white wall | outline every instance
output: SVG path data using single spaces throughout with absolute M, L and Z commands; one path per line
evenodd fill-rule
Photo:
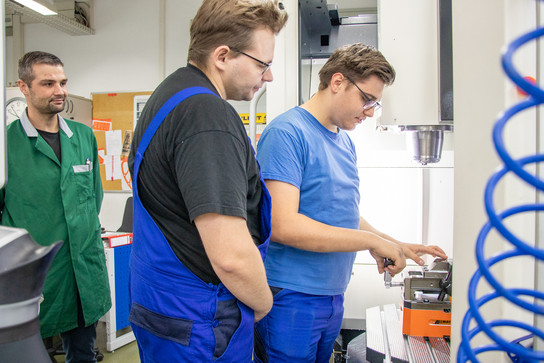
M 152 90 L 169 74 L 176 69 L 186 65 L 190 21 L 200 5 L 200 1 L 158 0 L 94 0 L 94 24 L 95 34 L 86 36 L 71 36 L 43 24 L 26 24 L 23 29 L 24 39 L 23 53 L 33 50 L 47 51 L 59 56 L 65 65 L 65 71 L 68 78 L 68 90 L 72 94 L 90 98 L 92 93 Z M 116 230 L 121 223 L 126 198 L 131 194 L 124 192 L 105 192 L 104 201 L 100 217 L 103 227 L 109 230 Z M 12 36 L 6 39 L 6 58 L 11 59 L 13 52 Z M 14 64 L 7 64 L 12 67 L 6 71 L 10 81 L 16 81 L 16 70 Z
M 94 0 L 94 35 L 80 36 L 71 36 L 43 24 L 26 24 L 24 28 L 24 52 L 32 50 L 43 50 L 51 52 L 60 57 L 65 64 L 65 70 L 69 80 L 69 92 L 88 98 L 93 92 L 153 90 L 163 78 L 162 69 L 168 74 L 186 63 L 188 44 L 189 21 L 201 4 L 197 1 L 157 0 L 118 0 L 114 1 L 102 0 Z M 164 26 L 164 41 L 161 40 L 162 28 Z M 160 10 L 164 1 L 164 15 Z M 5 52 L 10 53 L 9 47 Z

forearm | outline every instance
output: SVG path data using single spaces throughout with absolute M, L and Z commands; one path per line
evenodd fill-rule
M 268 313 L 272 306 L 272 295 L 266 279 L 265 269 L 261 259 L 260 254 L 256 247 L 251 251 L 247 251 L 248 253 L 243 256 L 239 256 L 236 260 L 231 263 L 211 263 L 214 270 L 222 282 L 235 297 L 254 310 L 256 317 L 262 317 Z
M 384 239 L 372 231 L 359 230 L 332 226 L 319 222 L 299 213 L 283 217 L 277 216 L 273 219 L 272 240 L 293 247 L 309 251 L 318 252 L 355 252 L 374 248 L 379 244 L 384 242 Z
M 221 281 L 234 296 L 255 311 L 257 317 L 263 317 L 272 307 L 272 295 L 267 283 L 264 265 L 259 252 L 253 241 L 247 228 L 246 222 L 242 218 L 212 214 L 206 214 L 195 219 L 195 223 L 199 231 L 208 257 L 214 270 Z
M 393 274 L 400 272 L 405 266 L 406 262 L 402 249 L 399 245 L 381 237 L 375 233 L 356 229 L 343 228 L 327 225 L 314 220 L 298 213 L 296 216 L 291 215 L 279 223 L 272 223 L 273 227 L 272 232 L 272 239 L 277 242 L 304 250 L 316 252 L 354 252 L 368 250 L 372 256 L 377 261 L 379 273 L 384 272 L 384 261 L 387 257 L 394 262 L 394 266 L 386 268 Z

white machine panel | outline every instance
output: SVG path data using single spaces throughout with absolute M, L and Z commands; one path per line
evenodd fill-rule
M 378 122 L 383 125 L 437 125 L 440 119 L 439 102 L 438 10 L 437 1 L 378 0 L 378 39 L 379 49 L 396 70 L 396 78 L 393 85 L 385 88 L 383 95 L 383 109 L 381 118 Z

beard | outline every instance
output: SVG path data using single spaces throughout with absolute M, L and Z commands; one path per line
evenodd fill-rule
M 63 97 L 62 102 L 62 104 L 58 105 L 59 104 L 48 103 L 48 108 L 50 111 L 50 113 L 59 113 L 63 111 L 64 109 L 66 100 Z
M 59 113 L 63 111 L 65 106 L 66 98 L 64 95 L 55 95 L 48 98 L 40 97 L 38 93 L 33 92 L 33 89 L 29 87 L 29 101 L 34 107 L 38 111 L 43 114 L 55 114 Z M 59 104 L 55 103 L 62 99 L 62 103 Z
M 45 114 L 56 114 L 62 112 L 64 109 L 65 104 L 65 100 L 63 97 L 62 101 L 63 100 L 62 104 L 59 104 L 53 103 L 53 100 L 48 100 L 46 103 L 45 100 L 39 104 L 34 104 L 35 107 L 40 113 Z

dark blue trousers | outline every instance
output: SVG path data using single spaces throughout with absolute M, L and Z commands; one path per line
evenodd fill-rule
M 84 319 L 79 294 L 77 294 L 78 310 L 78 327 L 69 331 L 60 334 L 65 354 L 65 363 L 97 363 L 96 354 L 94 349 L 96 338 L 96 322 L 89 326 L 85 327 Z
M 66 356 L 65 361 L 67 363 L 96 363 L 96 354 L 94 350 L 96 335 L 96 323 L 95 323 L 87 327 L 79 327 L 69 331 L 60 334 L 62 341 L 64 351 Z

